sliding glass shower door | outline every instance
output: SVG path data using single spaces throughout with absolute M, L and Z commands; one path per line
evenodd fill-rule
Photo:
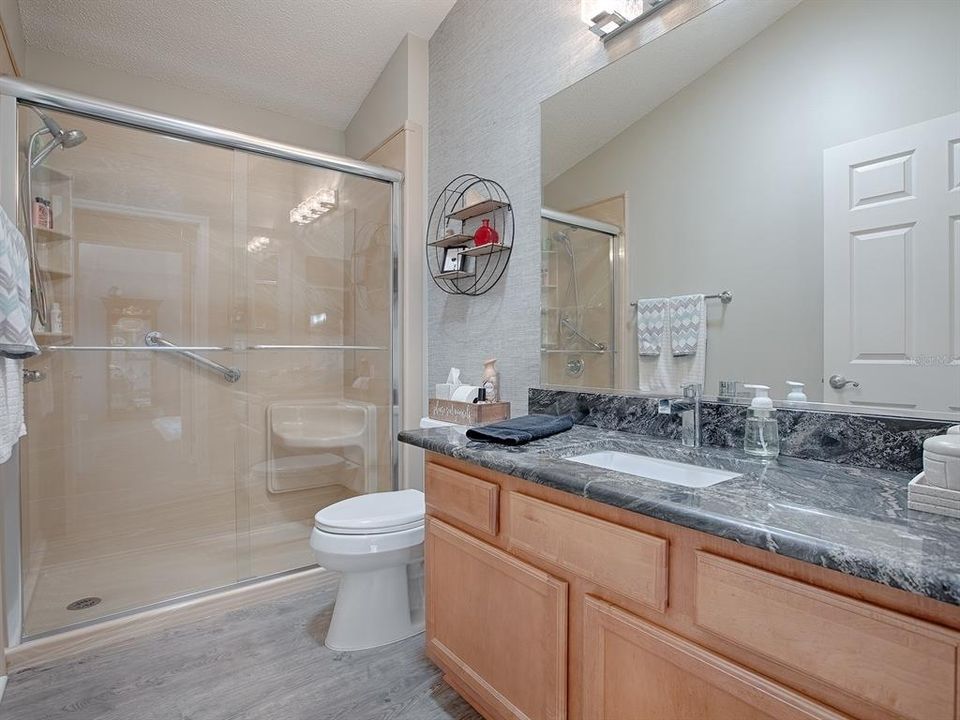
M 32 381 L 26 385 L 27 436 L 20 446 L 23 635 L 34 636 L 192 594 L 313 564 L 307 541 L 313 514 L 322 506 L 353 495 L 391 489 L 391 184 L 312 166 L 166 136 L 70 114 L 50 113 L 63 127 L 81 129 L 88 139 L 80 145 L 52 153 L 33 174 L 34 201 L 49 204 L 51 221 L 31 216 L 52 320 L 36 333 L 44 353 L 26 363 Z M 23 143 L 40 124 L 35 112 L 21 106 L 18 132 Z

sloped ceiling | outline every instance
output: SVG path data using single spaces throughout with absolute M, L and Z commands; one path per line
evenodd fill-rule
M 229 99 L 344 130 L 406 32 L 429 39 L 456 0 L 166 0 L 150 2 L 126 0 L 20 0 L 19 5 L 26 44 L 195 90 L 215 93 Z

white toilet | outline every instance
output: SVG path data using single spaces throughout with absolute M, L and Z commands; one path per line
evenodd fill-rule
M 366 649 L 395 642 L 424 631 L 423 589 L 424 494 L 418 490 L 409 489 L 398 491 L 366 494 L 350 498 L 324 508 L 316 514 L 310 542 L 319 566 L 342 573 L 332 619 L 325 640 L 325 646 L 337 651 Z

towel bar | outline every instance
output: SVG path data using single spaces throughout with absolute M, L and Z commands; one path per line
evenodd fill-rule
M 733 296 L 732 291 L 724 290 L 719 293 L 703 295 L 705 299 L 720 299 L 722 304 L 728 304 L 732 302 Z M 634 301 L 629 303 L 631 307 L 636 307 L 638 302 Z

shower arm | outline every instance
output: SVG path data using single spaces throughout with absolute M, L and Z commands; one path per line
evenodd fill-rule
M 174 343 L 164 339 L 161 333 L 157 331 L 152 331 L 145 334 L 144 344 L 153 347 L 164 347 L 173 348 L 176 353 L 194 361 L 201 366 L 223 376 L 228 383 L 235 383 L 241 378 L 240 370 L 223 365 L 193 352 L 181 348 Z

